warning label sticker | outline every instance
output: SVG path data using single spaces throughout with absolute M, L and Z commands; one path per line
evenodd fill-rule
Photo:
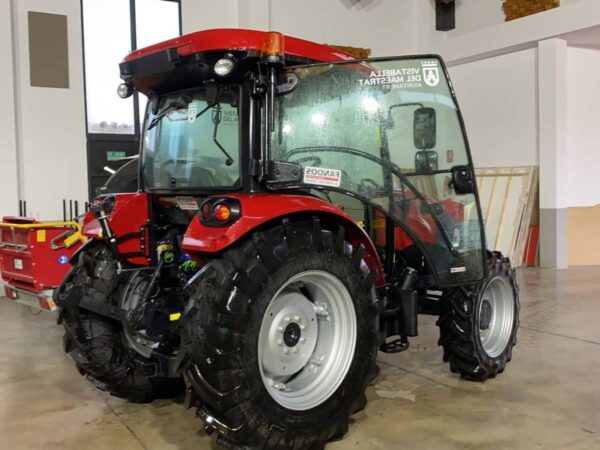
M 46 242 L 46 230 L 42 229 L 36 231 L 36 241 L 39 242 Z
M 341 183 L 341 176 L 342 174 L 340 170 L 326 168 L 314 167 L 304 167 L 304 173 L 303 182 L 306 184 L 310 184 L 324 186 L 339 187 Z
M 193 102 L 188 105 L 187 116 L 187 121 L 191 123 L 195 121 L 197 117 L 198 111 L 198 103 L 194 102 Z
M 176 201 L 181 210 L 198 210 L 199 208 L 197 202 L 194 197 L 176 197 Z

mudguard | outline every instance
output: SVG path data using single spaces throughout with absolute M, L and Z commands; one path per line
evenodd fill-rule
M 378 255 L 374 245 L 367 233 L 358 225 L 352 217 L 340 209 L 318 198 L 300 195 L 286 195 L 266 193 L 262 194 L 234 194 L 217 196 L 220 198 L 235 198 L 241 203 L 241 215 L 239 219 L 227 227 L 212 227 L 204 225 L 198 216 L 194 217 L 183 238 L 183 250 L 202 260 L 202 254 L 220 252 L 241 239 L 257 228 L 269 222 L 299 213 L 321 217 L 326 217 L 344 227 L 346 231 L 347 239 L 355 246 L 362 244 L 365 249 L 364 258 L 370 270 L 377 273 L 376 285 L 384 284 L 384 275 Z
M 114 197 L 114 203 L 110 212 L 108 222 L 117 239 L 117 250 L 128 262 L 138 265 L 149 265 L 148 241 L 149 237 L 148 223 L 149 219 L 149 201 L 147 193 L 123 193 L 101 197 L 95 201 L 105 201 L 110 197 Z M 85 217 L 82 233 L 90 239 L 102 239 L 100 223 L 89 210 Z

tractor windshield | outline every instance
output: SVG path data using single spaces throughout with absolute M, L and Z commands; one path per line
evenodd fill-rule
M 166 95 L 153 102 L 149 102 L 142 150 L 144 183 L 148 189 L 191 189 L 224 188 L 236 186 L 240 177 L 239 168 L 239 121 L 238 117 L 239 89 L 233 86 L 219 88 L 213 87 L 185 91 Z
M 289 69 L 285 74 L 287 93 L 278 96 L 274 104 L 275 127 L 270 146 L 271 159 L 297 163 L 303 165 L 303 179 L 299 186 L 344 192 L 360 198 L 375 207 L 381 220 L 374 220 L 374 228 L 385 226 L 384 216 L 392 219 L 421 250 L 441 286 L 480 281 L 484 274 L 484 237 L 474 184 L 468 182 L 457 188 L 457 176 L 472 176 L 472 166 L 457 105 L 442 63 L 436 57 L 426 57 L 315 65 Z

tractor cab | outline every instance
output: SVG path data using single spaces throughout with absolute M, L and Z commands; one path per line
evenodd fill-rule
M 436 55 L 314 65 L 285 69 L 283 78 L 287 80 L 273 107 L 274 128 L 270 135 L 269 156 L 272 160 L 300 165 L 302 176 L 294 181 L 273 179 L 266 184 L 276 190 L 289 184 L 317 191 L 325 198 L 340 193 L 359 200 L 364 207 L 355 207 L 353 215 L 367 230 L 379 248 L 394 248 L 405 264 L 418 269 L 425 263 L 439 287 L 479 281 L 484 277 L 485 244 L 471 160 L 462 120 L 443 62 Z
M 373 59 L 360 62 L 328 47 L 276 34 L 241 30 L 214 30 L 193 34 L 130 54 L 121 65 L 124 94 L 136 89 L 149 97 L 141 149 L 141 189 L 156 195 L 194 198 L 231 193 L 292 192 L 315 196 L 340 207 L 364 228 L 376 245 L 391 278 L 399 263 L 428 273 L 438 287 L 481 281 L 485 272 L 485 245 L 470 156 L 462 120 L 443 62 L 436 56 Z

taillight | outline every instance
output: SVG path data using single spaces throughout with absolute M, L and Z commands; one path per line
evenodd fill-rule
M 212 214 L 212 209 L 211 205 L 207 202 L 202 205 L 201 212 L 202 218 L 205 220 L 209 220 Z
M 241 215 L 241 205 L 238 199 L 234 198 L 225 198 L 211 197 L 203 202 L 200 207 L 200 217 L 201 221 L 205 226 L 218 227 L 222 227 L 230 225 L 236 221 Z
M 217 204 L 214 208 L 214 215 L 216 219 L 220 222 L 227 222 L 231 217 L 232 213 L 231 209 L 228 205 L 224 204 Z

